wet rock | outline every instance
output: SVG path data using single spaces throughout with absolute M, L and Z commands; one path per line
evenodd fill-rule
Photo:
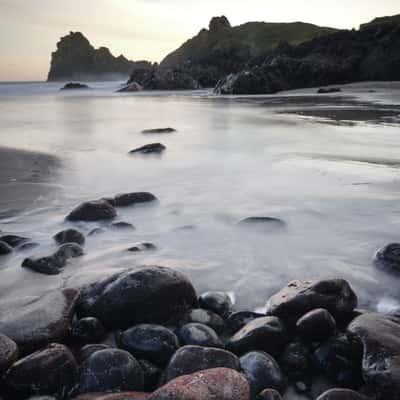
M 337 93 L 343 91 L 339 88 L 333 87 L 329 88 L 322 88 L 318 89 L 317 94 L 324 94 Z
M 157 387 L 161 374 L 161 369 L 154 364 L 147 360 L 139 360 L 139 363 L 142 369 L 144 376 L 144 389 L 146 392 L 150 392 L 154 391 Z
M 76 258 L 80 257 L 84 255 L 84 251 L 82 247 L 78 244 L 74 243 L 67 243 L 60 246 L 57 251 L 54 255 L 56 258 L 61 259 L 66 261 L 72 258 Z
M 106 232 L 104 228 L 97 227 L 97 228 L 92 229 L 88 234 L 88 236 L 96 236 L 105 232 Z
M 240 371 L 240 366 L 239 359 L 233 353 L 220 349 L 189 345 L 182 347 L 174 354 L 165 370 L 165 379 L 167 382 L 174 379 L 179 376 L 191 374 L 198 371 L 216 368 L 228 368 Z
M 206 400 L 214 399 L 223 400 L 250 400 L 250 389 L 246 379 L 243 375 L 232 369 L 219 368 L 197 372 L 193 374 L 179 377 L 171 381 L 150 395 L 149 400 Z
M 132 206 L 138 204 L 147 203 L 157 201 L 157 199 L 153 194 L 146 192 L 135 192 L 137 193 L 132 193 L 120 194 L 114 197 L 116 207 L 125 207 Z
M 147 400 L 150 394 L 142 392 L 121 392 L 117 393 L 90 393 L 84 394 L 74 398 L 74 400 Z
M 90 316 L 99 318 L 107 327 L 124 329 L 139 323 L 164 323 L 174 319 L 179 319 L 186 310 L 197 305 L 196 293 L 190 281 L 181 273 L 168 268 L 156 267 L 144 267 L 140 269 L 131 269 L 117 274 L 88 286 L 82 290 L 78 311 L 81 317 Z
M 111 228 L 121 230 L 134 230 L 136 229 L 131 223 L 120 221 L 122 222 L 116 222 L 112 224 L 111 223 Z
M 76 321 L 72 324 L 71 333 L 71 338 L 75 341 L 79 343 L 95 343 L 100 341 L 105 335 L 105 330 L 102 323 L 96 318 L 91 317 L 87 317 Z
M 31 257 L 24 259 L 24 260 L 21 266 L 24 268 L 27 268 L 39 273 L 49 275 L 59 275 L 66 264 L 66 259 L 63 257 L 59 257 L 55 255 L 40 257 Z
M 65 396 L 76 382 L 78 371 L 78 366 L 71 352 L 65 346 L 58 344 L 52 344 L 46 348 L 36 352 L 18 361 L 8 370 L 4 376 L 6 391 L 10 398 L 25 398 L 34 395 L 54 395 L 61 398 Z
M 278 364 L 271 356 L 266 353 L 258 351 L 254 351 L 246 354 L 240 358 L 240 366 L 250 385 L 253 395 L 256 395 L 265 389 L 269 389 L 282 390 L 285 386 L 285 380 Z
M 286 227 L 286 223 L 282 220 L 277 218 L 269 217 L 249 217 L 239 221 L 238 225 L 242 227 L 255 228 L 260 230 L 264 230 L 284 228 Z
M 114 207 L 116 206 L 115 201 L 116 200 L 112 197 L 104 197 L 100 199 L 103 200 L 107 202 L 113 206 Z
M 247 324 L 233 336 L 230 339 L 226 345 L 226 348 L 236 354 L 241 355 L 251 351 L 257 350 L 264 351 L 272 355 L 278 354 L 289 340 L 288 334 L 281 320 L 276 317 L 264 317 L 255 319 Z
M 54 236 L 54 240 L 60 245 L 68 243 L 75 243 L 79 245 L 83 246 L 85 242 L 85 238 L 83 234 L 77 230 L 75 229 L 68 229 L 58 233 Z
M 13 248 L 5 242 L 0 241 L 0 256 L 7 255 L 13 252 Z
M 331 280 L 309 281 L 293 281 L 286 287 L 270 298 L 267 304 L 267 314 L 277 316 L 290 324 L 295 324 L 298 319 L 308 312 L 318 308 L 323 308 L 329 311 L 337 321 L 348 317 L 357 306 L 357 297 L 347 281 L 340 279 L 329 279 Z
M 352 390 L 344 389 L 332 389 L 328 391 L 319 396 L 317 400 L 370 400 L 370 399 L 363 395 L 359 393 Z
M 222 292 L 206 292 L 199 297 L 199 305 L 203 308 L 214 312 L 220 315 L 225 318 L 232 312 L 233 306 L 232 301 L 228 293 Z
M 77 355 L 77 359 L 80 364 L 83 362 L 93 354 L 98 351 L 99 351 L 111 348 L 111 346 L 104 344 L 87 344 L 80 349 Z
M 68 90 L 85 89 L 89 89 L 89 86 L 85 84 L 71 82 L 64 85 L 60 90 Z
M 202 324 L 196 323 L 190 323 L 184 325 L 180 327 L 177 333 L 181 344 L 186 345 L 192 345 L 208 347 L 213 347 L 222 348 L 223 344 L 214 330 L 208 326 Z
M 39 247 L 39 244 L 35 242 L 26 242 L 16 247 L 16 250 L 19 251 L 27 251 L 32 249 L 35 248 Z
M 327 310 L 323 309 L 317 309 L 307 313 L 297 321 L 296 326 L 297 333 L 305 340 L 312 341 L 322 341 L 327 339 L 335 333 L 336 327 L 336 323 L 333 317 Z
M 146 242 L 142 242 L 135 244 L 126 250 L 128 251 L 131 252 L 138 252 L 145 251 L 156 250 L 157 248 L 153 243 Z
M 160 143 L 151 143 L 138 148 L 134 149 L 129 152 L 131 154 L 137 153 L 144 154 L 159 154 L 166 150 L 166 146 Z
M 166 364 L 179 347 L 179 342 L 177 336 L 170 330 L 160 325 L 148 324 L 139 324 L 127 330 L 120 335 L 119 340 L 119 346 L 130 353 L 138 359 L 145 359 L 162 366 Z
M 138 92 L 143 90 L 143 88 L 139 83 L 135 82 L 132 82 L 117 91 L 118 92 Z
M 226 324 L 228 329 L 230 333 L 235 333 L 245 326 L 248 323 L 258 318 L 265 317 L 265 315 L 263 314 L 253 312 L 249 311 L 242 311 L 231 314 L 228 318 L 227 317 Z
M 155 133 L 157 134 L 162 133 L 171 133 L 176 132 L 176 130 L 172 128 L 168 127 L 169 128 L 163 128 L 147 129 L 142 131 L 142 133 L 146 134 L 150 134 Z
M 106 349 L 94 353 L 82 364 L 80 373 L 79 384 L 79 393 L 122 391 L 142 391 L 144 386 L 144 379 L 143 372 L 137 360 L 132 355 L 125 351 L 116 349 Z
M 0 375 L 8 369 L 18 358 L 18 348 L 16 343 L 5 335 L 0 334 Z
M 215 332 L 220 333 L 224 330 L 225 326 L 224 320 L 217 314 L 209 310 L 205 310 L 200 308 L 198 309 L 193 309 L 187 312 L 182 318 L 181 322 L 182 324 L 193 323 L 198 323 L 206 325 L 212 328 Z
M 4 242 L 6 243 L 13 248 L 15 248 L 20 245 L 29 241 L 30 239 L 25 237 L 14 235 L 4 235 L 0 237 L 0 242 Z
M 282 370 L 288 378 L 292 381 L 298 381 L 309 380 L 312 372 L 312 355 L 311 350 L 306 344 L 296 341 L 289 344 L 282 353 L 279 359 L 279 364 Z
M 348 327 L 349 332 L 353 333 L 361 340 L 364 349 L 362 363 L 362 372 L 366 383 L 377 389 L 378 394 L 382 399 L 389 400 L 393 400 L 397 399 L 400 392 L 400 318 L 384 314 L 370 313 L 357 317 Z
M 388 245 L 377 251 L 374 261 L 375 265 L 386 269 L 393 272 L 400 272 L 400 243 L 392 243 Z
M 263 390 L 261 393 L 260 392 L 256 398 L 256 400 L 282 400 L 280 393 L 273 389 L 265 389 L 267 390 Z
M 53 342 L 62 342 L 69 332 L 71 321 L 74 311 L 75 305 L 79 295 L 78 291 L 74 289 L 65 289 L 61 291 L 54 291 L 24 305 L 10 309 L 0 309 L 0 332 L 6 335 L 16 342 L 22 354 L 26 354 Z
M 91 201 L 83 203 L 75 208 L 66 218 L 71 221 L 84 221 L 91 222 L 89 221 L 107 220 L 115 218 L 117 214 L 115 209 L 108 201 L 104 200 L 99 200 L 97 201 Z

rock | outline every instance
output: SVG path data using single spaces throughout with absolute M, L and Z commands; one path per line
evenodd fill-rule
M 240 358 L 240 366 L 249 383 L 254 396 L 266 389 L 274 389 L 280 391 L 285 387 L 285 380 L 278 364 L 271 356 L 266 353 L 258 351 L 253 351 L 246 354 Z
M 16 247 L 16 250 L 19 251 L 27 251 L 40 246 L 39 245 L 39 244 L 35 242 L 26 242 Z
M 250 400 L 250 388 L 244 376 L 236 371 L 224 368 L 218 368 L 197 372 L 193 374 L 179 377 L 171 381 L 150 395 L 149 400 L 208 400 L 212 399 L 225 400 Z
M 84 251 L 82 247 L 78 244 L 74 243 L 67 243 L 60 246 L 57 251 L 54 255 L 56 258 L 61 259 L 66 261 L 72 258 L 76 258 L 80 257 L 84 255 Z
M 111 223 L 111 228 L 115 229 L 124 230 L 133 230 L 137 229 L 130 223 L 126 222 L 116 222 L 112 224 Z
M 18 359 L 18 348 L 16 343 L 5 335 L 0 334 L 0 376 Z
M 280 393 L 273 389 L 267 389 L 263 391 L 256 397 L 256 400 L 282 400 Z
M 4 235 L 0 237 L 0 242 L 4 242 L 13 248 L 15 248 L 22 244 L 27 242 L 31 239 L 28 238 L 14 235 Z
M 157 201 L 157 199 L 153 194 L 146 192 L 136 192 L 138 193 L 133 193 L 121 194 L 117 195 L 114 200 L 115 200 L 116 207 L 125 207 L 132 206 L 138 204 L 147 203 Z
M 68 229 L 58 233 L 54 236 L 54 240 L 60 245 L 68 243 L 75 243 L 79 245 L 83 246 L 85 242 L 85 238 L 83 234 L 77 230 L 75 229 Z
M 296 324 L 296 328 L 297 332 L 304 340 L 313 341 L 322 341 L 327 339 L 335 333 L 336 327 L 336 323 L 334 319 L 330 313 L 324 309 L 316 309 L 309 312 L 299 319 Z
M 188 375 L 198 371 L 216 368 L 227 368 L 239 371 L 240 367 L 239 359 L 233 353 L 220 349 L 189 345 L 181 347 L 173 356 L 165 370 L 165 378 L 166 382 L 170 381 L 182 375 Z
M 78 366 L 71 352 L 65 346 L 58 344 L 53 344 L 26 357 L 13 364 L 4 376 L 4 380 L 6 391 L 11 398 L 24 398 L 35 395 L 51 395 L 62 398 L 69 392 L 76 381 L 78 373 Z
M 212 328 L 216 333 L 222 333 L 225 327 L 225 323 L 223 319 L 217 314 L 209 310 L 205 310 L 200 308 L 198 309 L 194 309 L 190 310 L 182 317 L 181 324 L 194 323 L 198 323 L 206 325 Z
M 231 25 L 229 21 L 226 17 L 227 16 L 222 16 L 220 17 L 213 17 L 210 22 L 209 25 L 209 29 L 210 33 L 217 33 L 227 29 L 231 29 Z
M 332 389 L 328 391 L 319 396 L 317 400 L 370 400 L 370 399 L 363 395 L 352 390 L 344 389 Z
M 131 252 L 138 252 L 145 251 L 156 250 L 157 248 L 153 243 L 146 242 L 142 242 L 135 244 L 126 250 L 128 251 Z
M 5 242 L 0 241 L 0 256 L 8 255 L 8 254 L 12 253 L 13 249 L 12 247 Z
M 117 393 L 92 393 L 84 394 L 74 398 L 74 400 L 147 400 L 150 394 L 142 392 L 121 392 Z
M 303 343 L 298 341 L 294 341 L 288 345 L 282 353 L 279 359 L 279 364 L 282 370 L 287 377 L 292 381 L 309 381 L 312 373 L 312 356 L 311 349 L 307 345 Z
M 119 340 L 119 346 L 130 353 L 138 359 L 146 359 L 160 366 L 166 365 L 172 356 L 179 347 L 179 342 L 177 336 L 170 330 L 160 325 L 148 324 L 139 324 L 127 330 L 120 335 Z
M 93 229 L 88 233 L 88 236 L 96 236 L 105 232 L 105 229 L 103 228 L 98 227 Z
M 89 89 L 89 86 L 85 84 L 70 82 L 72 83 L 67 83 L 59 90 L 68 90 L 85 89 Z
M 77 355 L 77 359 L 80 364 L 83 362 L 93 354 L 98 351 L 99 351 L 111 348 L 111 346 L 104 344 L 87 344 L 80 349 Z
M 105 330 L 102 323 L 96 318 L 91 317 L 87 317 L 76 321 L 72 324 L 71 331 L 71 338 L 75 341 L 79 343 L 95 343 L 101 341 L 105 335 Z
M 248 227 L 255 228 L 263 230 L 268 229 L 266 230 L 273 229 L 281 229 L 286 227 L 286 223 L 282 220 L 277 218 L 267 217 L 249 217 L 239 221 L 238 225 L 242 227 Z
M 226 348 L 236 354 L 241 355 L 251 351 L 260 350 L 272 355 L 277 355 L 283 348 L 289 339 L 288 334 L 281 320 L 276 317 L 264 317 L 255 319 L 247 324 L 233 336 L 230 339 L 226 345 Z
M 199 305 L 203 308 L 214 312 L 220 315 L 224 318 L 228 317 L 231 312 L 232 312 L 233 306 L 230 296 L 224 292 L 206 292 L 199 297 Z
M 143 90 L 143 88 L 139 83 L 135 82 L 132 82 L 117 91 L 118 92 L 138 92 Z
M 232 314 L 227 318 L 226 323 L 228 329 L 230 333 L 234 334 L 235 333 L 241 329 L 248 323 L 258 318 L 265 317 L 266 315 L 249 311 L 241 311 Z
M 317 94 L 327 94 L 340 92 L 343 91 L 339 88 L 335 88 L 333 87 L 331 88 L 322 88 L 318 89 Z
M 349 332 L 355 335 L 361 340 L 364 349 L 362 363 L 362 371 L 365 382 L 377 390 L 378 397 L 387 400 L 397 400 L 400 392 L 400 318 L 384 314 L 370 313 L 359 316 L 351 322 L 348 328 Z
M 215 331 L 211 328 L 209 326 L 197 323 L 190 323 L 184 325 L 180 327 L 177 333 L 180 341 L 183 345 L 193 345 L 207 347 L 214 347 L 221 348 L 224 346 Z
M 108 202 L 104 200 L 100 200 L 96 201 L 91 201 L 83 203 L 77 207 L 67 216 L 67 220 L 74 221 L 84 221 L 91 222 L 89 221 L 107 220 L 115 218 L 117 214 L 115 208 Z
M 151 143 L 153 144 L 148 144 L 138 148 L 134 149 L 129 152 L 131 154 L 135 153 L 148 154 L 159 154 L 163 152 L 166 148 L 167 147 L 160 143 Z
M 108 349 L 97 351 L 87 358 L 81 366 L 79 382 L 79 393 L 121 391 L 142 391 L 144 386 L 144 379 L 143 372 L 137 360 L 132 355 L 125 351 L 116 349 Z
M 32 270 L 36 272 L 48 275 L 59 275 L 66 264 L 66 258 L 62 257 L 59 257 L 55 255 L 40 257 L 31 257 L 24 259 L 24 260 L 21 266 Z
M 172 133 L 177 131 L 173 128 L 167 127 L 169 128 L 160 128 L 150 129 L 146 129 L 141 132 L 144 134 L 153 134 L 168 133 Z
M 146 392 L 150 392 L 154 391 L 157 387 L 158 382 L 161 374 L 161 369 L 154 364 L 147 360 L 139 360 L 139 363 L 142 369 L 144 376 L 144 389 Z
M 82 290 L 78 311 L 81 317 L 90 316 L 99 318 L 107 327 L 116 328 L 126 328 L 141 323 L 164 323 L 170 320 L 179 319 L 188 308 L 196 306 L 197 302 L 195 290 L 189 280 L 182 273 L 163 267 L 144 267 L 140 269 L 131 269 L 117 274 L 88 286 Z
M 329 311 L 337 321 L 345 319 L 357 307 L 357 297 L 347 281 L 340 279 L 329 279 L 331 280 L 309 281 L 294 281 L 288 284 L 288 286 L 270 298 L 267 304 L 267 314 L 277 316 L 281 318 L 288 323 L 293 324 L 301 317 L 308 312 L 318 308 L 323 308 Z
M 0 313 L 0 332 L 6 335 L 16 342 L 22 354 L 34 351 L 45 346 L 50 343 L 55 342 L 62 342 L 69 332 L 72 316 L 73 316 L 76 302 L 79 296 L 79 292 L 74 289 L 66 289 L 59 291 L 54 291 L 17 308 L 7 309 L 2 309 Z
M 393 272 L 400 272 L 400 243 L 392 243 L 388 245 L 377 251 L 376 256 L 375 254 L 374 262 L 376 266 L 381 267 Z

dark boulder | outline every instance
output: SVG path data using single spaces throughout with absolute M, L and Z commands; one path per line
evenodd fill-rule
M 60 246 L 54 255 L 56 258 L 67 261 L 68 260 L 72 258 L 76 258 L 80 257 L 84 255 L 84 251 L 82 247 L 79 244 L 75 243 L 67 243 Z
M 147 360 L 139 360 L 139 363 L 142 369 L 144 377 L 144 389 L 146 392 L 150 392 L 154 391 L 157 387 L 161 374 L 161 370 L 159 367 Z
M 179 376 L 191 374 L 198 371 L 216 368 L 228 368 L 240 371 L 240 366 L 239 359 L 234 354 L 224 350 L 216 348 L 212 348 L 188 345 L 180 348 L 173 356 L 165 370 L 165 379 L 167 382 L 174 379 Z
M 0 334 L 0 376 L 18 359 L 18 347 L 16 343 L 5 335 Z
M 138 92 L 143 90 L 143 88 L 139 83 L 135 82 L 132 82 L 130 83 L 118 90 L 117 91 L 118 93 L 131 92 Z
M 0 242 L 0 256 L 7 255 L 13 252 L 13 248 L 5 242 L 1 241 Z
M 111 223 L 111 228 L 118 230 L 132 230 L 132 231 L 136 229 L 133 224 L 127 222 L 119 221 L 121 222 L 116 222 L 112 224 Z
M 226 345 L 226 348 L 236 354 L 242 355 L 248 352 L 257 350 L 264 351 L 272 355 L 277 355 L 283 348 L 289 339 L 288 334 L 281 320 L 276 317 L 265 317 L 255 319 L 247 324 L 233 336 L 230 339 Z
M 114 199 L 115 201 L 115 206 L 118 207 L 124 207 L 133 206 L 137 204 L 147 203 L 157 201 L 157 199 L 153 194 L 146 192 L 137 192 L 135 193 L 129 193 L 116 195 Z
M 199 297 L 199 305 L 203 308 L 214 312 L 224 318 L 228 317 L 232 311 L 233 307 L 232 301 L 228 293 L 222 292 L 206 292 Z
M 309 281 L 293 281 L 286 287 L 270 298 L 267 304 L 267 314 L 278 316 L 290 324 L 294 324 L 301 317 L 308 312 L 318 308 L 323 308 L 329 311 L 336 320 L 342 320 L 348 317 L 357 306 L 357 297 L 353 290 L 347 281 L 340 279 L 329 279 L 331 280 Z
M 266 389 L 274 389 L 280 391 L 284 389 L 285 385 L 285 379 L 277 362 L 267 353 L 258 351 L 253 351 L 246 354 L 240 358 L 240 366 L 249 383 L 254 396 Z
M 207 347 L 213 347 L 222 348 L 223 344 L 215 331 L 211 328 L 209 326 L 198 323 L 190 323 L 184 325 L 180 327 L 177 333 L 180 341 L 184 345 L 193 345 Z
M 54 240 L 60 245 L 68 243 L 75 243 L 79 245 L 83 246 L 85 242 L 85 238 L 83 234 L 77 230 L 75 229 L 69 229 L 61 231 L 54 236 Z
M 145 359 L 161 366 L 166 365 L 172 356 L 179 347 L 179 342 L 177 336 L 170 330 L 160 325 L 148 324 L 139 324 L 123 332 L 119 337 L 119 347 L 127 351 L 137 358 L 140 359 Z
M 317 400 L 373 400 L 359 393 L 352 390 L 346 389 L 331 389 L 319 396 Z
M 389 271 L 396 272 L 400 273 L 400 243 L 392 243 L 388 245 L 377 251 L 374 261 L 375 265 L 386 269 Z
M 167 147 L 160 143 L 151 143 L 153 144 L 148 144 L 138 148 L 133 149 L 128 153 L 133 154 L 139 153 L 142 154 L 159 154 L 163 152 L 166 148 Z
M 265 317 L 265 315 L 263 314 L 253 312 L 249 311 L 242 311 L 231 314 L 228 318 L 227 317 L 226 324 L 228 329 L 231 334 L 235 333 L 245 326 L 248 323 L 258 318 Z
M 89 221 L 107 220 L 115 218 L 117 214 L 115 209 L 108 201 L 104 200 L 99 200 L 97 201 L 91 201 L 83 203 L 75 208 L 66 218 L 71 221 Z
M 91 317 L 87 317 L 76 321 L 72 324 L 71 331 L 71 338 L 76 342 L 81 343 L 95 343 L 101 341 L 105 335 L 105 330 L 102 323 L 96 318 Z
M 145 251 L 156 250 L 157 248 L 153 243 L 145 242 L 141 242 L 131 246 L 131 247 L 127 249 L 127 251 L 132 252 L 138 252 Z
M 31 240 L 30 239 L 25 237 L 14 235 L 4 235 L 0 237 L 0 242 L 4 242 L 6 243 L 13 248 L 15 248 L 22 244 L 27 242 Z
M 280 393 L 273 389 L 266 389 L 257 395 L 256 400 L 282 400 Z
M 311 377 L 312 371 L 312 355 L 311 348 L 305 344 L 299 341 L 295 341 L 290 343 L 289 343 L 282 353 L 279 359 L 279 364 L 281 368 L 284 373 L 290 380 L 294 382 L 301 381 L 309 381 Z
M 141 132 L 144 134 L 153 134 L 168 133 L 172 133 L 176 132 L 176 129 L 168 127 L 166 128 L 162 128 L 146 129 Z
M 225 323 L 223 319 L 217 314 L 209 310 L 198 308 L 200 309 L 194 309 L 190 310 L 182 317 L 181 324 L 194 323 L 198 323 L 206 325 L 210 327 L 218 333 L 222 333 L 225 327 Z
M 55 255 L 40 257 L 30 257 L 25 259 L 21 265 L 24 268 L 30 269 L 36 272 L 47 275 L 59 275 L 66 264 L 66 259 L 63 257 L 59 257 Z
M 16 342 L 22 354 L 34 351 L 53 342 L 62 342 L 69 333 L 72 318 L 76 302 L 79 296 L 79 292 L 74 289 L 65 289 L 61 291 L 54 291 L 26 304 L 19 307 L 5 310 L 3 308 L 0 313 L 0 332 L 6 335 Z
M 62 398 L 71 390 L 76 381 L 78 374 L 78 366 L 71 352 L 65 346 L 58 344 L 52 344 L 46 348 L 36 352 L 18 361 L 8 370 L 4 376 L 5 389 L 10 399 L 26 398 L 35 395 L 53 395 L 57 397 Z
M 80 364 L 83 362 L 93 354 L 98 351 L 104 350 L 107 349 L 112 348 L 111 346 L 104 344 L 87 344 L 80 349 L 77 354 L 77 359 Z
M 80 393 L 102 392 L 121 391 L 142 391 L 144 387 L 144 379 L 143 372 L 137 360 L 132 355 L 125 351 L 116 349 L 106 349 L 94 353 L 85 360 L 80 369 L 79 388 Z
M 99 318 L 107 327 L 116 328 L 126 328 L 141 323 L 163 323 L 175 319 L 179 319 L 184 312 L 197 304 L 196 293 L 190 281 L 181 273 L 168 268 L 156 267 L 145 267 L 138 269 L 131 269 L 117 274 L 88 286 L 82 290 L 78 311 L 81 317 L 90 316 Z
M 310 341 L 322 341 L 327 339 L 335 333 L 336 328 L 336 324 L 335 320 L 329 312 L 325 309 L 316 309 L 307 313 L 298 320 L 296 324 L 296 330 L 299 335 L 305 340 Z

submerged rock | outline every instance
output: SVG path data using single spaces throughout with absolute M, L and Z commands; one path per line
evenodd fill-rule
M 64 85 L 60 90 L 68 90 L 85 89 L 89 89 L 89 86 L 85 84 L 77 83 L 75 83 L 71 82 Z
M 124 92 L 138 92 L 143 90 L 143 88 L 139 83 L 135 82 L 132 82 L 118 90 L 117 92 L 123 93 Z
M 137 204 L 146 203 L 157 201 L 157 198 L 152 194 L 148 192 L 138 192 L 134 193 L 129 193 L 116 195 L 114 199 L 116 208 L 117 207 L 125 207 L 132 206 Z
M 14 235 L 4 235 L 0 237 L 0 242 L 4 242 L 13 248 L 15 248 L 22 244 L 27 242 L 31 240 L 30 239 L 25 237 Z
M 122 221 L 120 222 L 116 222 L 111 225 L 111 228 L 115 229 L 124 230 L 134 230 L 136 229 L 133 224 L 126 222 L 122 222 Z
M 18 347 L 16 343 L 8 337 L 4 335 L 0 334 L 0 376 L 18 359 Z
M 177 131 L 173 128 L 167 127 L 169 128 L 160 128 L 150 129 L 146 129 L 141 132 L 144 134 L 149 134 L 156 133 L 154 134 L 167 133 L 172 133 Z
M 156 250 L 157 248 L 153 243 L 146 242 L 142 242 L 135 244 L 126 250 L 128 251 L 131 252 L 139 252 L 143 251 Z
M 282 220 L 277 218 L 267 217 L 249 217 L 239 221 L 238 225 L 242 227 L 249 227 L 247 228 L 253 227 L 259 229 L 271 229 L 284 228 L 286 227 L 286 223 Z
M 0 242 L 0 256 L 7 255 L 13 252 L 13 248 L 5 242 L 1 241 Z
M 59 275 L 66 264 L 66 258 L 62 257 L 58 257 L 55 253 L 54 255 L 41 257 L 31 257 L 24 259 L 24 260 L 21 266 L 32 270 L 36 272 L 48 275 Z
M 229 316 L 232 311 L 233 307 L 232 301 L 228 293 L 224 292 L 206 292 L 199 297 L 199 304 L 202 308 L 207 309 L 216 313 L 220 315 L 225 318 Z
M 54 255 L 54 256 L 58 258 L 66 261 L 72 258 L 76 258 L 80 257 L 84 255 L 84 251 L 82 247 L 79 244 L 75 243 L 67 243 L 60 246 Z
M 100 200 L 96 201 L 91 201 L 83 203 L 77 207 L 67 216 L 67 220 L 74 221 L 91 221 L 106 220 L 115 218 L 117 214 L 115 209 L 108 201 L 104 200 Z
M 167 268 L 154 266 L 128 270 L 117 274 L 88 286 L 82 290 L 78 311 L 81 317 L 90 316 L 99 318 L 109 328 L 126 328 L 141 323 L 163 323 L 175 319 L 179 319 L 184 312 L 189 308 L 196 306 L 197 302 L 195 290 L 189 280 L 181 273 Z
M 388 245 L 377 251 L 374 261 L 377 266 L 382 267 L 391 271 L 400 273 L 400 243 L 392 243 Z
M 167 147 L 160 143 L 151 143 L 153 144 L 148 144 L 138 148 L 134 149 L 129 152 L 131 154 L 137 153 L 144 154 L 159 154 L 163 152 L 166 148 Z
M 85 238 L 83 234 L 79 231 L 75 229 L 69 229 L 61 231 L 54 236 L 54 240 L 60 245 L 68 243 L 75 243 L 80 245 L 83 246 L 85 242 Z
M 203 324 L 197 323 L 189 323 L 180 327 L 177 333 L 180 341 L 184 345 L 194 345 L 208 347 L 213 347 L 222 348 L 223 345 L 220 339 L 214 330 L 208 326 Z

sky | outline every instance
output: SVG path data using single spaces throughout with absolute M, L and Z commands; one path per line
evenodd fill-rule
M 340 28 L 357 28 L 361 24 L 379 16 L 400 14 L 400 0 L 394 0 L 253 0 L 74 0 L 0 0 L 0 81 L 45 80 L 49 69 L 51 54 L 55 49 L 59 38 L 73 31 L 81 31 L 95 47 L 104 46 L 108 47 L 114 55 L 124 54 L 128 59 L 159 61 L 189 38 L 197 34 L 200 29 L 207 26 L 212 16 L 226 15 L 233 26 L 250 21 L 287 22 L 300 21 Z

